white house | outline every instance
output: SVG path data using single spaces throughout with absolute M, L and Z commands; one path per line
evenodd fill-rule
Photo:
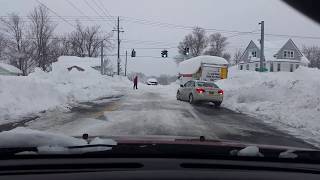
M 21 70 L 11 65 L 4 63 L 0 63 L 0 75 L 14 76 L 18 76 L 23 74 Z
M 292 72 L 300 66 L 308 66 L 309 60 L 303 55 L 299 49 L 291 39 L 284 41 L 273 41 L 271 42 L 265 41 L 264 46 L 264 55 L 265 59 L 264 66 L 267 71 L 274 72 L 283 71 Z M 239 61 L 238 69 L 242 70 L 257 70 L 260 66 L 260 42 L 251 40 L 245 51 L 243 53 Z

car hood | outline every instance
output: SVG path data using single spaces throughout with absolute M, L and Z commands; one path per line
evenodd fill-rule
M 171 136 L 153 135 L 150 135 L 146 136 L 99 136 L 99 138 L 104 139 L 112 139 L 118 143 L 119 144 L 161 144 L 192 145 L 217 146 L 231 147 L 240 148 L 244 148 L 250 146 L 255 146 L 264 149 L 286 150 L 291 149 L 291 150 L 304 151 L 316 151 L 319 149 L 315 148 L 311 148 L 297 147 L 280 145 L 264 144 L 260 144 L 244 142 L 230 140 L 220 139 L 200 139 L 200 137 L 184 136 Z

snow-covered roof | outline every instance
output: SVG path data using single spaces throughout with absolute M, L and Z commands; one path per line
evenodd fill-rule
M 153 78 L 150 78 L 146 81 L 151 82 L 158 82 L 157 79 Z
M 19 69 L 11 65 L 3 63 L 0 63 L 0 67 L 12 73 L 18 74 L 22 74 L 22 71 Z
M 101 62 L 100 58 L 79 57 L 71 56 L 60 56 L 57 62 L 53 63 L 52 67 L 53 71 L 61 70 L 65 71 L 66 69 L 70 67 L 75 66 L 79 67 L 85 70 L 90 70 L 93 68 L 91 67 L 101 66 Z
M 198 56 L 184 61 L 180 63 L 179 64 L 178 70 L 180 74 L 191 74 L 196 73 L 199 69 L 202 63 L 212 64 L 219 65 L 228 65 L 229 63 L 224 58 L 215 56 Z
M 274 55 L 278 53 L 278 51 L 289 41 L 287 40 L 279 40 L 275 41 L 265 41 L 264 44 L 264 55 L 266 60 L 271 60 L 275 59 Z M 254 42 L 260 50 L 260 42 L 257 40 L 255 41 Z

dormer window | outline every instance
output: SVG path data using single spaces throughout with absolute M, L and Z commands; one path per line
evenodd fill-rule
M 288 50 L 284 50 L 283 58 L 284 57 L 286 59 L 294 58 L 294 51 Z

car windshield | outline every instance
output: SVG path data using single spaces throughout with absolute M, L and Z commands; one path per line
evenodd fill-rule
M 283 1 L 277 0 L 187 0 L 32 0 L 0 0 L 0 154 L 7 151 L 1 148 L 28 147 L 43 148 L 54 154 L 62 148 L 86 145 L 105 145 L 103 150 L 116 149 L 114 145 L 138 142 L 161 144 L 185 144 L 184 148 L 196 154 L 201 154 L 196 148 L 192 148 L 188 145 L 194 144 L 210 146 L 219 144 L 224 149 L 231 150 L 230 146 L 243 147 L 247 146 L 281 148 L 294 150 L 299 148 L 317 150 L 320 146 L 320 25 Z M 130 153 L 129 148 L 120 151 Z
M 210 87 L 217 88 L 219 87 L 215 84 L 211 82 L 197 82 L 197 86 L 202 87 Z

